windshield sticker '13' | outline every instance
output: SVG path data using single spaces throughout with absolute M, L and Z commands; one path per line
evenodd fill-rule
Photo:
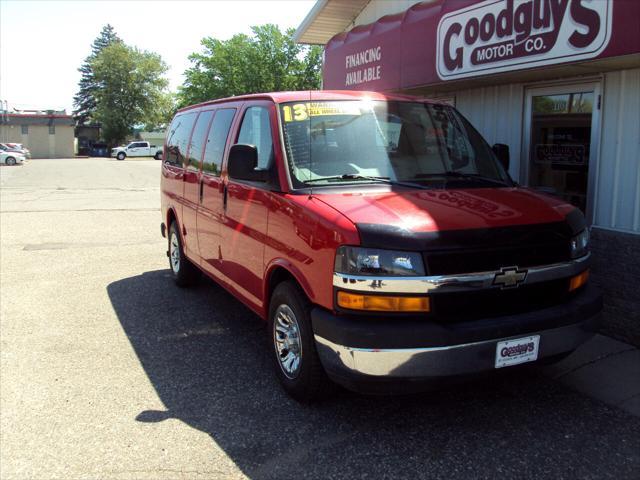
M 302 121 L 308 120 L 309 117 L 340 115 L 361 115 L 361 111 L 357 102 L 311 102 L 313 103 L 300 103 L 291 105 L 286 105 L 282 107 L 285 122 Z M 350 105 L 352 103 L 355 105 Z

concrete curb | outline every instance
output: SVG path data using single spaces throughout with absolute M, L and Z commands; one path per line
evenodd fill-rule
M 632 345 L 599 334 L 582 346 L 568 358 L 556 364 L 542 368 L 543 374 L 577 391 L 610 405 L 618 407 L 640 418 L 640 350 Z

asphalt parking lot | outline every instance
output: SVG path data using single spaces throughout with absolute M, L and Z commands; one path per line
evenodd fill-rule
M 640 477 L 640 418 L 571 390 L 531 369 L 442 391 L 402 397 L 368 397 L 342 392 L 320 405 L 301 406 L 284 395 L 271 372 L 263 326 L 254 315 L 209 280 L 192 290 L 180 290 L 171 281 L 159 226 L 159 162 L 154 160 L 69 159 L 31 161 L 21 167 L 0 169 L 1 270 L 0 303 L 1 404 L 0 471 L 1 479 L 280 478 L 636 478 Z

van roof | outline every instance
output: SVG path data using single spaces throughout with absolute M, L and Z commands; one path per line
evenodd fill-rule
M 301 101 L 313 101 L 346 100 L 368 98 L 374 100 L 409 101 L 430 101 L 422 97 L 369 91 L 331 90 L 306 90 L 304 91 L 295 91 L 275 92 L 241 95 L 208 101 L 182 108 L 177 112 L 182 112 L 188 110 L 204 106 L 232 101 L 259 100 L 269 100 L 275 103 L 279 103 Z

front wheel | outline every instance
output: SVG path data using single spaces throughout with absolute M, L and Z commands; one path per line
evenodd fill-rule
M 13 157 L 7 157 L 5 161 L 6 165 L 8 165 L 12 166 L 16 164 L 16 159 Z
M 199 278 L 199 271 L 185 256 L 177 224 L 174 220 L 170 227 L 168 239 L 168 252 L 170 267 L 174 280 L 179 287 L 186 287 L 195 284 Z
M 291 282 L 285 281 L 276 286 L 271 298 L 269 316 L 269 326 L 271 345 L 275 362 L 275 370 L 281 384 L 287 393 L 298 401 L 309 402 L 323 398 L 331 391 L 333 386 L 322 366 L 317 353 L 310 315 L 311 304 L 297 286 Z
M 126 158 L 126 154 L 123 152 L 119 152 L 117 155 L 117 159 L 120 160 L 124 160 Z

